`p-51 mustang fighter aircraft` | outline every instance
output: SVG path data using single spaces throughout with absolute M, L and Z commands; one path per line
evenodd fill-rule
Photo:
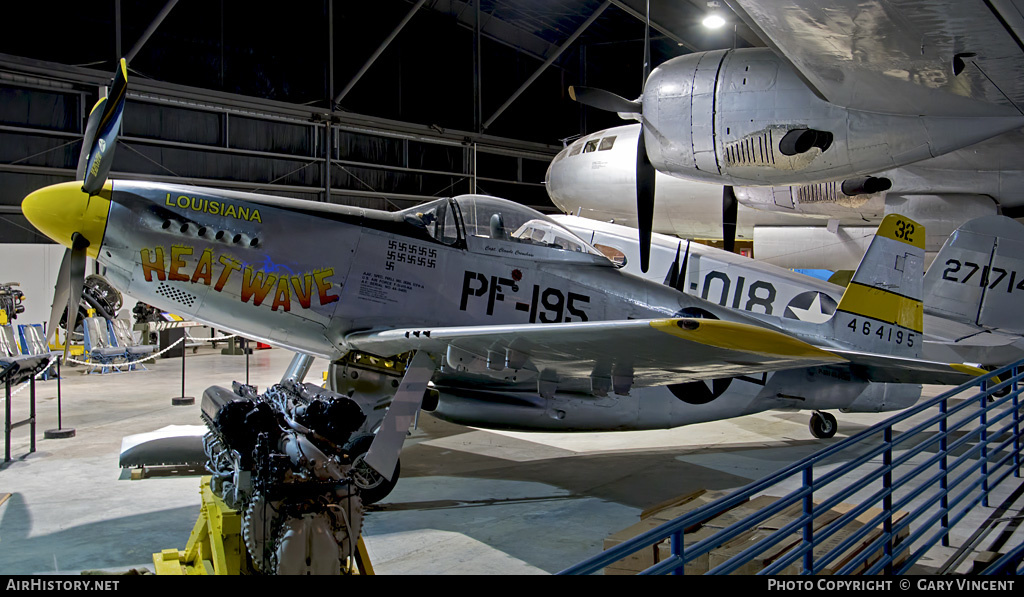
M 62 294 L 78 284 L 86 254 L 104 266 L 110 283 L 144 302 L 247 337 L 339 363 L 334 387 L 358 402 L 367 420 L 351 425 L 374 438 L 362 444 L 366 463 L 393 485 L 401 446 L 414 414 L 422 407 L 441 417 L 477 426 L 547 430 L 615 430 L 665 428 L 779 408 L 813 410 L 812 429 L 819 438 L 835 433 L 835 419 L 820 410 L 880 411 L 908 407 L 919 398 L 921 383 L 959 383 L 983 371 L 968 366 L 921 360 L 923 228 L 896 214 L 886 217 L 831 319 L 818 323 L 749 314 L 622 271 L 584 240 L 532 209 L 502 199 L 473 195 L 440 199 L 395 213 L 254 194 L 150 182 L 106 180 L 124 96 L 123 65 L 107 105 L 94 110 L 86 140 L 85 179 L 35 190 L 22 201 L 24 214 L 43 234 L 68 247 L 53 310 L 59 317 Z M 367 391 L 359 385 L 378 362 L 399 363 Z M 301 417 L 318 418 L 300 409 L 283 419 L 291 430 L 311 430 Z M 282 439 L 280 451 L 300 454 L 312 447 Z M 255 410 L 236 421 L 234 429 L 265 420 Z

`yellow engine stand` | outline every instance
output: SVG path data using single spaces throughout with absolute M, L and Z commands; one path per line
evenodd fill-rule
M 241 532 L 241 514 L 227 506 L 209 487 L 211 476 L 202 476 L 200 492 L 202 497 L 200 514 L 184 550 L 168 549 L 153 554 L 155 573 L 159 575 L 229 575 L 248 574 L 248 568 L 245 564 L 245 554 Z
M 63 351 L 65 346 L 60 341 L 60 330 L 58 326 L 58 330 L 55 335 L 49 346 L 50 350 L 59 351 Z M 78 344 L 71 344 L 68 350 L 68 356 L 75 357 L 84 355 L 85 351 L 84 345 Z M 65 335 L 65 342 L 67 342 L 67 335 Z
M 242 517 L 239 512 L 228 507 L 220 497 L 214 494 L 210 488 L 211 476 L 202 476 L 200 490 L 202 502 L 199 516 L 184 550 L 166 549 L 152 555 L 156 575 L 245 575 L 253 573 L 243 542 L 241 527 Z M 354 567 L 349 566 L 348 574 L 374 575 L 373 569 L 361 536 L 358 540 Z

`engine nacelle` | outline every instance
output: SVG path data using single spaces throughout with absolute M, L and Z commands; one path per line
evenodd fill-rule
M 642 98 L 645 140 L 651 162 L 659 171 L 683 178 L 728 185 L 788 185 L 851 178 L 900 166 L 953 151 L 1024 125 L 1020 116 L 947 117 L 889 114 L 851 110 L 825 101 L 806 85 L 794 69 L 768 48 L 749 48 L 688 54 L 665 62 L 649 75 Z
M 754 209 L 794 214 L 813 217 L 842 219 L 848 217 L 873 218 L 880 218 L 885 216 L 886 197 L 884 190 L 874 191 L 884 185 L 874 181 L 885 180 L 872 177 L 857 177 L 846 181 L 834 181 L 795 186 L 779 186 L 735 187 L 735 193 L 738 201 L 743 205 Z

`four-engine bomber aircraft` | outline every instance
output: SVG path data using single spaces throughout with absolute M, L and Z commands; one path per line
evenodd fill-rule
M 1021 163 L 1024 158 L 1024 137 L 1017 133 L 982 143 L 953 154 L 866 176 L 860 176 L 838 181 L 786 187 L 729 187 L 656 172 L 653 231 L 693 239 L 724 239 L 727 247 L 733 237 L 753 242 L 754 256 L 759 260 L 789 268 L 855 269 L 878 224 L 887 213 L 900 213 L 927 226 L 926 266 L 952 231 L 967 220 L 1024 204 Z M 636 191 L 636 148 L 641 125 L 630 124 L 590 133 L 569 144 L 552 161 L 546 173 L 546 190 L 553 203 L 563 212 L 637 228 Z
M 772 0 L 732 0 L 729 5 L 769 47 L 697 52 L 669 59 L 649 74 L 639 98 L 629 100 L 598 89 L 575 87 L 569 94 L 582 103 L 639 121 L 643 128 L 637 144 L 636 174 L 638 227 L 644 236 L 651 231 L 657 172 L 692 180 L 731 186 L 774 186 L 850 180 L 948 154 L 987 140 L 1016 142 L 1015 132 L 1024 125 L 1024 89 L 1020 75 L 1024 57 L 1024 23 L 1016 3 L 973 0 L 798 0 L 782 3 Z M 642 237 L 641 269 L 646 270 L 647 236 Z M 989 163 L 982 169 L 1001 170 L 998 163 Z
M 918 400 L 921 383 L 958 383 L 983 371 L 969 366 L 921 360 L 923 228 L 907 217 L 887 215 L 831 319 L 820 323 L 745 313 L 621 271 L 587 242 L 533 209 L 493 197 L 467 196 L 437 200 L 394 213 L 253 194 L 160 183 L 106 180 L 124 102 L 124 62 L 106 103 L 91 114 L 82 159 L 84 180 L 53 185 L 31 193 L 21 204 L 26 217 L 47 236 L 67 247 L 50 319 L 60 316 L 63 296 L 76 297 L 87 254 L 101 263 L 112 285 L 145 302 L 257 340 L 357 367 L 361 354 L 401 361 L 403 374 L 385 385 L 389 405 L 364 461 L 391 480 L 406 431 L 428 393 L 438 416 L 479 426 L 555 430 L 608 430 L 664 428 L 776 408 L 874 410 L 902 409 Z M 819 437 L 835 433 L 835 419 L 815 413 L 811 427 Z

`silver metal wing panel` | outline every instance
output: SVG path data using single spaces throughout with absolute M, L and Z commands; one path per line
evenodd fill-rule
M 1018 0 L 835 0 L 730 0 L 731 7 L 776 51 L 787 58 L 817 92 L 832 103 L 855 109 L 904 114 L 980 116 L 1013 115 L 1024 105 L 1024 22 Z
M 360 332 L 346 336 L 346 344 L 355 349 L 387 357 L 413 350 L 423 350 L 443 357 L 446 373 L 465 372 L 469 377 L 489 373 L 494 384 L 513 383 L 536 378 L 556 384 L 565 379 L 593 379 L 597 387 L 610 388 L 614 385 L 651 386 L 842 362 L 842 358 L 778 332 L 750 325 L 714 320 L 666 319 L 466 327 L 425 329 L 400 329 L 377 332 Z
M 845 350 L 834 350 L 834 352 L 848 359 L 852 370 L 863 372 L 863 377 L 874 382 L 953 385 L 961 384 L 986 372 L 976 367 L 958 363 L 947 363 Z

